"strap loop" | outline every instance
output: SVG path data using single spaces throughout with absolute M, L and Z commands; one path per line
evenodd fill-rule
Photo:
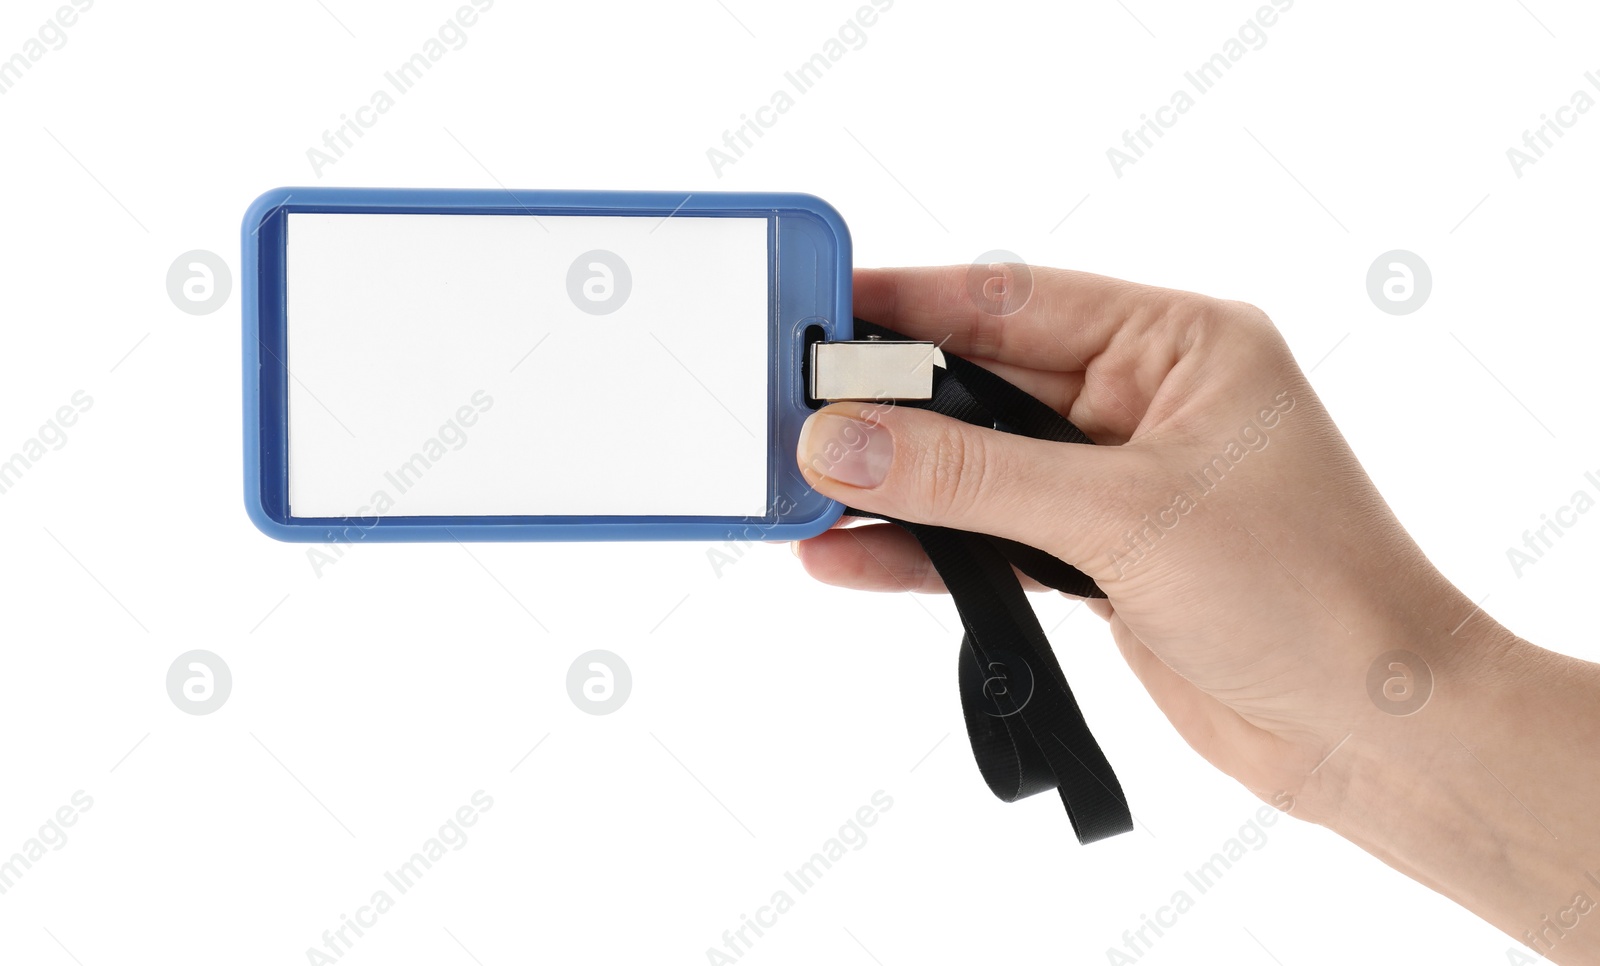
M 1090 577 L 1050 554 L 1027 545 L 987 535 L 913 523 L 850 508 L 850 515 L 879 518 L 905 528 L 918 540 L 951 593 L 964 627 L 958 679 L 969 739 L 982 776 L 993 793 L 1007 803 L 1056 788 L 1079 841 L 1085 844 L 1132 829 L 1132 818 L 1119 781 L 1092 734 L 1013 568 L 1044 584 L 1080 597 L 1105 597 Z M 978 365 L 945 353 L 945 368 L 936 372 L 933 399 L 909 404 L 974 424 L 1041 439 L 1089 444 L 1081 430 L 1043 403 Z M 857 335 L 903 341 L 906 337 L 857 318 Z

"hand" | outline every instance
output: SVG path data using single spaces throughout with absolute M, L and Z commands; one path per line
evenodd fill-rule
M 1368 698 L 1362 687 L 1331 691 L 1329 680 L 1360 680 L 1394 634 L 1392 622 L 1426 603 L 1450 631 L 1475 608 L 1438 575 L 1385 506 L 1265 315 L 1251 306 L 1056 269 L 1033 269 L 1033 296 L 1021 310 L 1003 318 L 987 314 L 967 298 L 963 268 L 856 272 L 856 314 L 912 337 L 930 340 L 997 373 L 1057 409 L 1102 446 L 1062 444 L 1012 436 L 916 410 L 838 403 L 811 417 L 801 441 L 800 466 L 814 488 L 851 505 L 906 519 L 1005 536 L 1049 551 L 1093 577 L 1109 598 L 1091 603 L 1109 620 L 1117 645 L 1158 705 L 1197 752 L 1268 800 L 1285 791 L 1298 797 L 1314 766 L 1346 735 Z M 808 571 L 824 581 L 869 589 L 942 589 L 918 545 L 900 527 L 884 524 L 831 531 L 799 547 Z M 845 458 L 829 461 L 829 440 L 856 440 L 837 449 Z
M 1591 756 L 1574 750 L 1554 785 L 1546 772 L 1525 772 L 1527 732 L 1595 734 L 1600 691 L 1594 667 L 1534 648 L 1488 618 L 1433 567 L 1385 504 L 1265 314 L 1249 305 L 1063 270 L 1034 268 L 1031 300 L 1004 318 L 984 313 L 966 294 L 966 267 L 857 271 L 855 314 L 983 365 L 1057 409 L 1101 445 L 1075 445 L 1018 437 L 916 409 L 834 403 L 810 417 L 800 440 L 799 465 L 812 487 L 852 506 L 902 519 L 999 535 L 1047 550 L 1093 577 L 1109 599 L 1091 602 L 1154 702 L 1195 750 L 1269 802 L 1294 801 L 1295 814 L 1331 827 L 1517 936 L 1579 881 L 1578 853 L 1600 858 L 1594 836 L 1554 849 L 1505 793 L 1511 781 L 1554 816 L 1582 814 L 1600 779 Z M 808 572 L 826 582 L 871 590 L 940 591 L 939 579 L 913 539 L 896 525 L 878 524 L 832 530 L 796 546 Z M 1497 872 L 1507 852 L 1523 852 L 1513 875 Z M 1523 734 L 1495 722 L 1516 719 Z

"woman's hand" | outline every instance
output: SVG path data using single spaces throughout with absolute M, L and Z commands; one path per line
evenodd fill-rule
M 1433 567 L 1386 506 L 1266 315 L 1249 305 L 1057 269 L 1032 268 L 1032 298 L 1004 317 L 988 313 L 968 295 L 963 267 L 857 271 L 855 314 L 987 367 L 1060 411 L 1101 446 L 1023 438 L 922 411 L 853 403 L 832 404 L 810 417 L 800 442 L 799 465 L 813 487 L 854 507 L 912 521 L 999 535 L 1051 552 L 1094 578 L 1109 600 L 1091 602 L 1153 700 L 1194 749 L 1263 798 L 1330 827 L 1518 936 L 1583 886 L 1581 856 L 1600 862 L 1588 801 L 1600 787 L 1596 757 L 1561 736 L 1600 736 L 1600 686 L 1593 666 L 1534 648 L 1488 618 Z M 809 573 L 824 581 L 865 590 L 942 590 L 917 542 L 895 525 L 834 528 L 796 547 Z M 1526 743 L 1541 733 L 1562 763 L 1555 771 L 1532 769 Z M 1548 822 L 1588 833 L 1554 844 Z M 1583 944 L 1569 939 L 1560 953 L 1578 956 Z M 1600 922 L 1585 943 L 1600 950 Z
M 1128 661 L 1164 712 L 1196 751 L 1264 797 L 1301 793 L 1315 766 L 1350 732 L 1353 719 L 1376 713 L 1363 687 L 1329 689 L 1329 681 L 1362 681 L 1376 657 L 1403 644 L 1436 668 L 1461 656 L 1455 641 L 1418 642 L 1408 628 L 1419 606 L 1431 610 L 1447 636 L 1475 607 L 1439 577 L 1384 504 L 1264 313 L 1248 305 L 1061 270 L 1033 268 L 1033 293 L 1025 307 L 1003 318 L 988 314 L 968 298 L 964 268 L 856 272 L 856 314 L 987 367 L 1057 409 L 1102 446 L 1063 444 L 1014 436 L 916 410 L 836 403 L 811 418 L 801 442 L 800 465 L 812 486 L 851 505 L 911 520 L 1001 535 L 1049 551 L 1092 576 L 1110 599 L 1100 609 Z M 808 570 L 825 581 L 873 589 L 937 589 L 937 578 L 912 537 L 888 524 L 830 531 L 799 548 Z

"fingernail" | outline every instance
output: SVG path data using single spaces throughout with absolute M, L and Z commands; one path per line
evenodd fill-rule
M 800 546 L 799 541 L 790 541 L 789 544 L 791 552 L 796 558 L 800 558 Z
M 808 418 L 802 429 L 798 446 L 801 465 L 814 473 L 848 485 L 864 488 L 876 487 L 886 478 L 893 460 L 893 443 L 889 432 L 882 426 L 843 416 L 817 412 Z

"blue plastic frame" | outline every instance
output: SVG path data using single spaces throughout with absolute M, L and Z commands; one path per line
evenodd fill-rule
M 774 540 L 802 539 L 823 532 L 841 516 L 842 506 L 811 489 L 799 474 L 792 458 L 808 408 L 800 369 L 807 327 L 817 325 L 827 340 L 852 338 L 851 245 L 848 228 L 836 210 L 816 196 L 796 193 L 650 192 L 339 188 L 285 187 L 266 192 L 249 206 L 242 225 L 244 459 L 246 510 L 255 526 L 270 537 L 289 542 L 425 541 Z M 769 225 L 769 395 L 768 512 L 762 517 L 534 516 L 396 516 L 365 518 L 292 517 L 287 499 L 286 215 L 293 212 L 488 214 L 515 216 L 601 215 L 766 217 Z

